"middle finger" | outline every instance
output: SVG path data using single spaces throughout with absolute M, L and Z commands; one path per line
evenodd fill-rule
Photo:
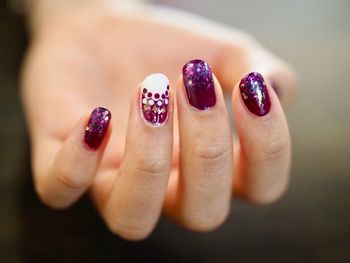
M 233 154 L 231 129 L 220 85 L 214 77 L 208 64 L 201 60 L 192 60 L 183 67 L 183 76 L 180 80 L 176 91 L 180 141 L 180 167 L 178 184 L 170 192 L 172 197 L 167 199 L 166 210 L 169 215 L 192 230 L 207 231 L 217 227 L 223 222 L 229 212 L 231 195 L 232 167 Z

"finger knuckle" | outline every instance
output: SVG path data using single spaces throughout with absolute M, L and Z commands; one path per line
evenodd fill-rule
M 283 136 L 279 134 L 275 134 L 277 135 L 273 136 L 268 140 L 266 140 L 262 141 L 262 143 L 261 152 L 264 157 L 265 158 L 269 159 L 273 159 L 285 154 L 290 150 L 290 140 L 289 136 Z
M 71 171 L 70 170 L 63 167 L 56 167 L 54 172 L 58 181 L 65 189 L 69 190 L 76 191 L 84 189 L 89 186 L 90 182 L 90 178 L 88 178 L 83 174 L 76 174 Z
M 229 160 L 231 160 L 232 154 L 232 143 L 226 138 L 222 140 L 220 139 L 213 140 L 209 139 L 204 139 L 196 140 L 193 145 L 193 157 L 198 160 L 204 163 L 211 165 L 220 164 Z
M 135 165 L 134 166 L 134 172 L 138 174 L 144 175 L 148 178 L 159 178 L 160 175 L 164 174 L 168 173 L 167 172 L 170 168 L 170 161 L 162 157 L 151 157 L 147 158 L 147 156 L 144 157 L 139 159 Z

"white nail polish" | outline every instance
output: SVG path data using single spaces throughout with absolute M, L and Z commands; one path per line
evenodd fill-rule
M 165 124 L 167 120 L 168 116 L 169 96 L 169 81 L 167 77 L 163 74 L 159 73 L 155 73 L 150 75 L 146 77 L 142 83 L 140 93 L 140 106 L 142 115 L 145 120 L 149 123 L 153 125 L 159 126 Z

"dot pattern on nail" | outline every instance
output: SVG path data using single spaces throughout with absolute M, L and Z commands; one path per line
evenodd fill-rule
M 142 92 L 141 97 L 141 108 L 143 116 L 147 121 L 154 125 L 161 125 L 166 121 L 168 113 L 169 95 L 169 85 L 167 85 L 168 80 L 164 75 L 160 74 L 153 74 L 146 78 L 143 84 L 142 90 L 147 92 Z M 148 91 L 147 96 L 145 95 Z M 166 85 L 163 84 L 166 83 Z

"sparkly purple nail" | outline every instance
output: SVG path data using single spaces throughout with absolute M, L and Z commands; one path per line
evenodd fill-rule
M 98 107 L 92 111 L 91 115 L 88 122 L 85 132 L 85 136 L 84 141 L 89 148 L 93 150 L 97 150 L 100 146 L 106 133 L 111 119 L 111 115 L 110 111 L 104 108 L 100 107 Z
M 169 82 L 168 78 L 164 75 L 159 73 L 155 73 L 150 75 L 144 79 L 141 86 L 140 97 L 140 106 L 143 117 L 149 124 L 157 126 L 163 125 L 167 121 L 169 102 L 169 97 L 170 93 L 169 86 Z
M 258 116 L 263 116 L 267 114 L 270 110 L 271 104 L 268 92 L 265 81 L 262 75 L 256 72 L 252 72 L 245 76 L 241 81 L 239 86 L 241 95 L 244 102 L 248 109 L 254 114 Z
M 190 61 L 184 65 L 183 70 L 183 79 L 187 94 L 188 98 L 190 104 L 198 109 L 203 110 L 213 107 L 215 105 L 216 101 L 215 89 L 212 72 L 208 64 L 204 61 L 199 59 L 195 59 Z

